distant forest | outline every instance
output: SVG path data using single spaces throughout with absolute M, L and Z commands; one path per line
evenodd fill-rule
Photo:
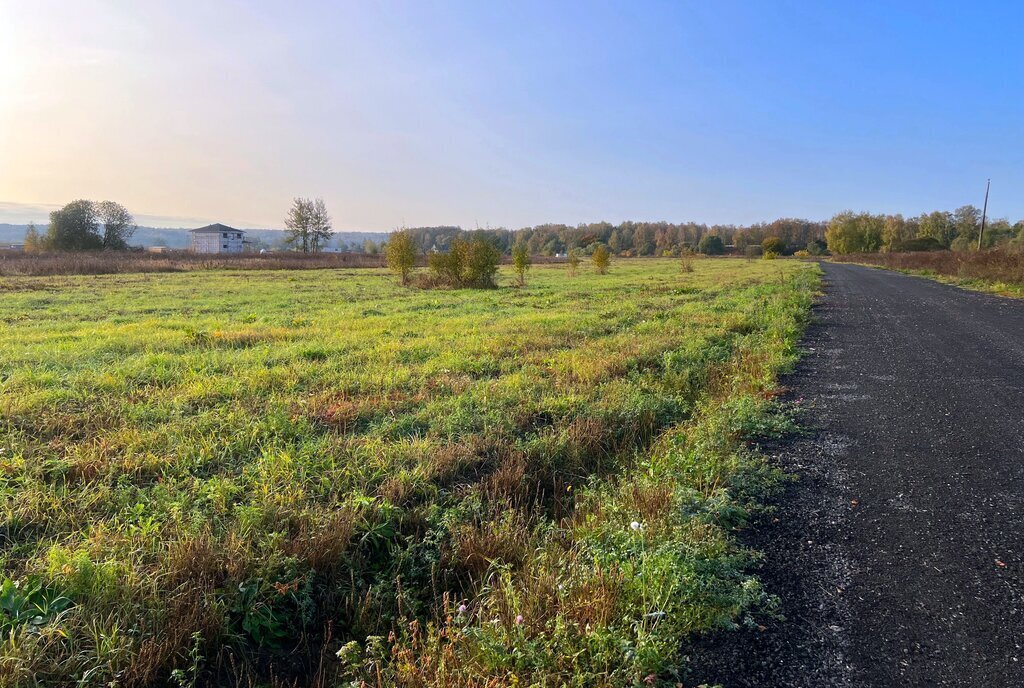
M 603 222 L 577 225 L 545 224 L 518 230 L 496 229 L 480 229 L 467 232 L 455 226 L 409 228 L 422 252 L 446 251 L 452 239 L 466 233 L 487 236 L 506 254 L 517 241 L 525 241 L 532 254 L 555 255 L 574 250 L 588 253 L 603 243 L 614 253 L 625 256 L 652 256 L 675 255 L 685 248 L 695 249 L 706 234 L 717 235 L 728 246 L 742 252 L 749 246 L 759 246 L 766 237 L 777 237 L 793 250 L 803 249 L 811 242 L 823 242 L 828 223 L 797 219 L 779 219 L 774 221 L 746 226 L 658 222 L 625 222 L 618 224 Z
M 719 237 L 724 251 L 749 254 L 759 252 L 765 240 L 777 239 L 774 250 L 787 254 L 805 250 L 814 255 L 827 251 L 842 253 L 891 251 L 968 250 L 976 247 L 981 229 L 981 210 L 968 204 L 953 211 L 936 211 L 913 217 L 844 211 L 825 221 L 785 218 L 749 225 L 625 221 L 618 224 L 603 222 L 576 225 L 546 224 L 515 230 L 501 228 L 465 230 L 457 226 L 407 227 L 421 253 L 446 252 L 456 237 L 485 236 L 504 254 L 509 254 L 513 245 L 524 240 L 531 254 L 553 256 L 575 251 L 587 255 L 600 245 L 605 245 L 615 254 L 623 256 L 654 256 L 677 255 L 684 250 L 703 250 L 702 238 Z M 390 234 L 377 232 L 336 232 L 325 246 L 328 250 L 373 254 L 378 253 Z M 1012 224 L 1006 219 L 988 219 L 983 240 L 984 247 L 1000 246 L 1019 250 L 1024 249 L 1024 220 Z M 189 230 L 139 227 L 131 237 L 132 246 L 163 246 L 180 249 L 189 247 Z M 284 230 L 244 230 L 253 249 L 290 250 Z M 0 224 L 0 246 L 22 242 L 27 226 Z

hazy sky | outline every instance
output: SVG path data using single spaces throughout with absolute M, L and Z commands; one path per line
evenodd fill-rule
M 537 223 L 635 219 L 744 223 L 784 216 L 825 218 L 844 208 L 910 213 L 982 202 L 986 176 L 993 179 L 991 215 L 1024 218 L 1024 3 L 760 2 L 347 2 L 0 0 L 0 222 L 45 221 L 49 208 L 76 198 L 118 199 L 143 223 L 188 227 L 216 220 L 244 227 L 278 227 L 293 195 L 324 197 L 339 229 L 387 230 L 399 225 L 523 226 Z

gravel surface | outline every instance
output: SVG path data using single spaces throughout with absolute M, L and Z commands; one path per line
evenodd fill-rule
M 799 477 L 778 500 L 777 509 L 747 531 L 747 542 L 766 554 L 761 574 L 770 591 L 780 596 L 783 619 L 759 619 L 762 629 L 723 632 L 685 650 L 696 669 L 686 684 L 718 683 L 731 686 L 1024 686 L 1024 317 L 1024 302 L 986 295 L 896 273 L 850 265 L 825 264 L 826 292 L 803 344 L 807 353 L 787 383 L 792 399 L 803 398 L 810 434 L 784 445 L 765 447 L 781 466 Z

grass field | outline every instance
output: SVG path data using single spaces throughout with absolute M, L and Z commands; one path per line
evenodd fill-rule
M 735 532 L 779 477 L 747 446 L 748 439 L 783 431 L 791 420 L 772 399 L 778 373 L 790 365 L 818 280 L 817 266 L 805 262 L 698 260 L 688 274 L 673 260 L 617 261 L 609 275 L 568 276 L 563 266 L 534 266 L 523 289 L 429 291 L 401 288 L 382 270 L 218 271 L 169 274 L 0 278 L 0 560 L 5 574 L 0 599 L 0 685 L 224 685 L 613 686 L 677 681 L 682 674 L 681 644 L 695 632 L 736 623 L 770 601 L 748 570 L 753 555 L 736 544 Z

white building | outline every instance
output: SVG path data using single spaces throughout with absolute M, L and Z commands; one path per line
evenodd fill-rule
M 191 250 L 200 253 L 239 253 L 243 251 L 244 237 L 245 232 L 217 223 L 191 230 Z

